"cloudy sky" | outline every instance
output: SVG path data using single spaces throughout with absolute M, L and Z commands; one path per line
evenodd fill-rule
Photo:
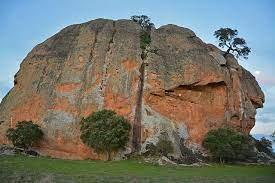
M 20 63 L 31 49 L 36 45 L 68 25 L 88 21 L 95 18 L 126 19 L 132 15 L 141 14 L 145 14 L 150 17 L 157 27 L 170 23 L 190 28 L 205 42 L 216 44 L 217 43 L 213 36 L 213 32 L 221 27 L 230 27 L 239 30 L 239 34 L 246 39 L 252 51 L 247 61 L 238 61 L 256 77 L 266 96 L 266 102 L 264 108 L 258 111 L 256 124 L 251 133 L 269 135 L 275 128 L 275 37 L 275 1 L 271 0 L 251 0 L 247 1 L 233 0 L 214 0 L 210 1 L 200 0 L 171 0 L 167 1 L 151 0 L 140 0 L 131 2 L 128 0 L 106 1 L 102 0 L 49 0 L 45 1 L 35 0 L 1 0 L 0 5 L 0 100 L 5 96 L 8 91 L 13 85 L 13 76 L 18 71 Z

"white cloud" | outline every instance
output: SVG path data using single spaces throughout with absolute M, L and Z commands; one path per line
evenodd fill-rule
M 271 135 L 274 132 L 275 128 L 275 121 L 274 123 L 270 123 L 256 122 L 255 126 L 254 127 L 251 131 L 251 133 L 252 135 L 257 134 Z
M 261 73 L 261 71 L 257 70 L 253 73 L 256 75 L 260 75 Z

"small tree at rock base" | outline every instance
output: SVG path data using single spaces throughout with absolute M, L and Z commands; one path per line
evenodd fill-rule
M 103 152 L 107 153 L 107 159 L 111 161 L 111 152 L 119 149 L 125 146 L 129 139 L 130 124 L 128 122 L 124 117 L 116 115 L 115 111 L 107 110 L 103 110 L 95 112 L 86 118 L 83 119 L 81 123 L 81 138 L 84 143 L 88 146 L 95 149 L 96 153 Z
M 40 125 L 35 124 L 31 121 L 21 121 L 23 122 L 18 122 L 15 129 L 11 128 L 8 129 L 6 135 L 8 139 L 12 141 L 12 142 L 15 147 L 22 148 L 25 150 L 27 150 L 33 146 L 33 145 L 41 140 L 43 136 L 43 133 L 39 126 Z
M 249 58 L 247 57 L 251 51 L 251 50 L 246 44 L 246 43 L 245 39 L 237 37 L 238 33 L 238 31 L 230 28 L 220 28 L 220 29 L 214 32 L 214 36 L 218 39 L 219 43 L 218 45 L 222 48 L 227 48 L 227 49 L 224 55 L 225 56 L 231 52 L 233 54 L 235 54 L 236 58 L 242 57 L 245 59 Z
M 255 145 L 258 151 L 263 152 L 269 155 L 272 155 L 272 141 L 269 140 L 264 137 L 263 137 L 259 140 L 255 140 L 256 144 L 255 142 Z
M 208 132 L 203 142 L 203 146 L 210 151 L 211 154 L 214 159 L 219 161 L 221 163 L 228 161 L 240 160 L 244 160 L 249 157 L 254 155 L 253 154 L 253 145 L 250 141 L 249 136 L 246 135 L 235 131 L 229 128 L 218 128 L 220 129 L 211 130 Z

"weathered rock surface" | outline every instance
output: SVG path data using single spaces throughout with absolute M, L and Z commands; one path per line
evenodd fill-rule
M 0 155 L 15 155 L 16 153 L 15 149 L 7 145 L 0 145 Z
M 39 147 L 35 148 L 40 153 L 56 157 L 73 159 L 98 158 L 97 154 L 83 144 L 80 139 L 79 123 L 82 118 L 97 110 L 105 108 L 114 110 L 119 114 L 125 116 L 132 123 L 137 120 L 141 123 L 141 133 L 138 142 L 142 142 L 141 151 L 146 151 L 146 144 L 151 143 L 155 144 L 158 140 L 158 136 L 163 132 L 167 133 L 174 146 L 174 157 L 182 156 L 181 148 L 183 144 L 194 149 L 199 149 L 205 134 L 211 129 L 229 125 L 245 133 L 249 133 L 255 122 L 256 109 L 263 106 L 264 100 L 264 95 L 251 73 L 240 66 L 232 55 L 228 55 L 225 59 L 221 51 L 213 45 L 204 44 L 191 30 L 173 25 L 166 25 L 151 31 L 152 42 L 150 48 L 157 50 L 153 53 L 149 53 L 145 60 L 141 60 L 141 54 L 139 34 L 141 30 L 138 24 L 128 20 L 114 20 L 98 19 L 86 23 L 69 26 L 37 46 L 29 53 L 20 66 L 19 72 L 15 75 L 14 86 L 3 100 L 0 106 L 0 144 L 9 143 L 5 136 L 6 129 L 15 126 L 18 121 L 31 120 L 40 125 L 45 133 L 45 137 Z M 131 136 L 131 141 L 137 140 L 138 136 Z M 130 141 L 128 147 L 132 147 Z

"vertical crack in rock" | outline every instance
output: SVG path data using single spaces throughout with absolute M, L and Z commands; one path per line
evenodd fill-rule
M 92 45 L 88 60 L 88 61 L 85 66 L 84 68 L 82 81 L 83 83 L 83 84 L 80 89 L 79 91 L 77 103 L 77 107 L 79 116 L 81 115 L 81 108 L 83 101 L 83 91 L 85 91 L 87 82 L 87 78 L 89 77 L 89 69 L 90 67 L 93 63 L 93 59 L 95 47 L 97 42 L 97 37 L 99 32 L 97 29 L 94 34 L 94 38 L 93 45 Z
M 43 68 L 41 77 L 40 78 L 37 85 L 37 91 L 36 91 L 38 94 L 41 88 L 41 83 L 43 82 L 44 76 L 46 73 L 46 72 L 48 65 L 48 61 L 46 61 L 47 63 Z
M 138 84 L 137 97 L 135 113 L 134 121 L 133 126 L 133 147 L 135 151 L 139 151 L 140 150 L 141 136 L 141 129 L 142 111 L 142 103 L 144 84 L 145 69 L 146 63 L 145 65 L 144 60 L 141 65 L 139 70 L 140 74 L 140 79 Z
M 243 105 L 245 101 L 244 96 L 242 89 L 241 82 L 238 75 L 238 68 L 232 68 L 229 66 L 227 66 L 227 68 L 229 75 L 231 83 L 232 89 L 230 90 L 231 89 L 227 87 L 227 106 L 226 106 L 228 111 L 231 111 L 230 118 L 228 122 L 230 122 L 235 119 L 236 121 L 236 119 L 240 121 L 240 130 L 243 131 L 246 127 L 246 121 L 243 119 L 245 118 L 244 113 L 244 107 Z M 229 105 L 229 101 L 232 97 L 237 99 L 239 101 L 233 101 L 233 110 L 232 112 Z M 232 94 L 231 92 L 231 97 L 229 93 L 231 90 Z M 238 93 L 237 94 L 234 92 L 238 91 Z M 237 74 L 237 78 L 236 76 Z
M 147 48 L 142 48 L 141 47 L 142 51 L 141 55 L 142 63 L 139 70 L 140 74 L 140 79 L 138 84 L 137 95 L 136 107 L 135 111 L 135 115 L 133 125 L 133 132 L 132 141 L 133 149 L 135 152 L 139 152 L 141 147 L 141 130 L 142 112 L 142 102 L 144 86 L 145 74 L 145 68 L 146 64 L 145 62 L 147 55 Z M 141 41 L 141 45 L 142 43 L 142 37 L 140 37 Z M 146 46 L 147 47 L 148 47 L 150 43 Z M 147 31 L 147 34 L 150 34 L 150 32 L 148 33 Z
M 112 46 L 114 43 L 114 38 L 116 31 L 115 25 L 115 21 L 113 21 L 113 30 L 108 46 L 106 54 L 104 61 L 102 76 L 102 79 L 100 85 L 100 95 L 102 98 L 102 102 L 100 108 L 103 108 L 104 102 L 103 102 L 105 94 L 105 89 L 107 84 L 108 76 L 108 69 L 110 65 L 111 61 L 110 57 L 112 53 Z
M 225 123 L 227 126 L 230 122 L 231 118 L 232 115 L 230 111 L 231 111 L 232 104 L 230 100 L 232 96 L 231 96 L 232 94 L 230 90 L 230 86 L 232 86 L 232 76 L 231 75 L 230 68 L 227 64 L 225 67 L 225 73 L 227 77 L 229 74 L 230 81 L 228 82 L 231 82 L 231 83 L 225 82 L 226 90 L 226 95 L 225 112 Z
M 139 70 L 140 74 L 140 79 L 138 85 L 137 93 L 137 97 L 135 113 L 133 125 L 132 140 L 133 151 L 135 152 L 139 152 L 141 148 L 141 131 L 142 111 L 142 103 L 144 86 L 145 74 L 145 67 L 147 64 L 145 61 L 147 57 L 148 52 L 150 52 L 151 36 L 151 29 L 147 29 L 148 27 L 145 29 L 147 30 L 141 30 L 140 35 L 140 45 L 141 51 L 142 51 L 140 56 L 142 60 L 142 62 Z M 148 38 L 149 36 L 149 41 L 144 38 Z

